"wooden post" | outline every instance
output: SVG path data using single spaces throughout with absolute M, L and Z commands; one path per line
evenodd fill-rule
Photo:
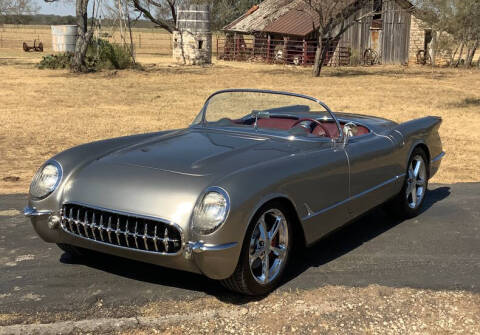
M 237 33 L 234 33 L 233 50 L 234 48 L 233 53 L 233 60 L 237 59 L 236 58 L 237 41 Z
M 308 54 L 308 44 L 304 38 L 303 41 L 303 50 L 302 65 L 304 66 L 306 65 L 306 61 Z
M 141 49 L 142 48 L 141 43 L 141 35 L 139 32 L 139 48 L 137 49 Z
M 283 54 L 283 63 L 285 64 L 287 60 L 288 52 L 288 44 L 289 38 L 288 36 L 284 36 Z
M 267 38 L 267 63 L 271 62 L 270 61 L 270 52 L 271 40 L 270 33 Z
M 218 61 L 219 58 L 219 40 L 217 35 L 216 37 L 216 55 Z
M 254 35 L 253 35 L 252 46 L 252 59 L 256 58 L 255 57 L 256 40 L 256 36 Z

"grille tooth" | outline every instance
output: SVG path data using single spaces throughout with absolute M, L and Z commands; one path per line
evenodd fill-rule
M 100 215 L 99 231 L 100 237 L 103 243 L 104 240 L 103 233 L 103 231 L 105 227 L 103 225 L 103 215 Z
M 120 233 L 120 219 L 118 216 L 117 221 L 116 229 L 115 232 L 118 246 L 119 245 L 121 245 L 120 238 L 119 239 Z
M 100 243 L 104 243 L 131 249 L 152 252 L 162 254 L 175 254 L 179 252 L 182 246 L 182 237 L 181 232 L 175 225 L 151 219 L 124 215 L 103 210 L 85 207 L 80 205 L 72 204 L 67 204 L 63 206 L 61 213 L 62 217 L 61 223 L 62 229 L 71 234 Z M 137 242 L 140 238 L 141 243 Z
M 138 233 L 138 223 L 139 222 L 135 221 L 135 227 L 134 236 L 136 248 L 139 249 L 138 240 L 137 241 Z
M 107 232 L 108 238 L 110 243 L 113 244 L 111 237 L 112 226 L 111 223 L 111 217 L 110 215 L 108 221 Z
M 82 223 L 83 229 L 84 227 L 85 235 L 88 239 L 89 238 L 88 229 L 87 231 L 89 223 L 88 222 L 88 213 L 87 209 L 84 213 L 84 221 Z
M 168 245 L 169 239 L 168 229 L 166 228 L 165 228 L 163 241 L 164 247 L 166 252 L 168 252 L 169 248 L 169 243 Z
M 128 227 L 129 223 L 127 218 L 126 224 L 125 231 L 124 235 L 125 233 L 125 238 L 127 247 L 130 247 L 129 242 L 129 237 L 130 231 L 129 233 Z
M 97 240 L 95 232 L 95 228 L 97 227 L 96 224 L 95 218 L 95 214 L 96 213 L 92 212 L 92 222 L 90 226 L 91 227 L 92 235 L 95 241 L 96 240 Z
M 73 222 L 73 208 L 70 208 L 68 219 L 68 222 L 70 230 L 73 231 L 72 220 Z
M 77 218 L 75 222 L 78 235 L 83 236 L 80 231 L 80 209 L 77 209 Z
M 158 253 L 158 250 L 159 252 L 157 242 L 158 238 L 157 233 L 157 227 L 155 224 L 154 230 L 154 234 L 153 239 L 155 249 Z
M 148 251 L 149 250 L 148 245 L 148 232 L 147 228 L 148 228 L 147 224 L 145 222 L 144 229 L 143 239 L 145 247 L 145 249 Z

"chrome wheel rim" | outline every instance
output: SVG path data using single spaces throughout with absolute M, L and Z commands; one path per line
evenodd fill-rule
M 426 174 L 426 165 L 424 160 L 421 155 L 416 155 L 411 162 L 408 169 L 407 182 L 406 193 L 406 197 L 408 204 L 411 209 L 416 209 L 421 203 L 423 199 L 425 194 L 427 181 Z
M 256 224 L 251 236 L 249 248 L 249 262 L 250 270 L 253 276 L 258 283 L 265 285 L 273 281 L 284 267 L 288 246 L 288 227 L 286 219 L 281 211 L 277 209 L 270 209 L 261 215 Z

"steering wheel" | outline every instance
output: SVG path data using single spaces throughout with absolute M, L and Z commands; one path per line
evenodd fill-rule
M 317 124 L 321 127 L 327 136 L 327 137 L 332 138 L 332 134 L 330 133 L 329 129 L 324 126 L 321 122 L 315 119 L 311 118 L 301 118 L 303 119 L 299 119 L 291 128 L 293 128 L 297 126 L 299 124 L 305 121 L 311 121 Z

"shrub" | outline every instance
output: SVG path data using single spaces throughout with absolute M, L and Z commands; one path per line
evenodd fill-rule
M 96 71 L 104 69 L 122 69 L 131 68 L 135 65 L 131 56 L 130 50 L 125 46 L 116 44 L 112 44 L 106 40 L 102 39 L 92 39 L 88 48 L 85 61 L 88 71 Z M 61 69 L 70 68 L 71 62 L 73 58 L 73 53 L 65 53 L 55 54 L 44 56 L 38 65 L 38 68 L 43 69 Z
M 134 63 L 129 49 L 125 46 L 116 44 L 112 44 L 106 40 L 102 39 L 92 39 L 89 47 L 87 51 L 87 66 L 95 70 L 106 69 L 124 69 L 133 67 Z
M 61 69 L 70 68 L 71 61 L 73 57 L 72 53 L 67 52 L 65 53 L 55 54 L 44 56 L 38 65 L 38 68 L 43 69 Z

